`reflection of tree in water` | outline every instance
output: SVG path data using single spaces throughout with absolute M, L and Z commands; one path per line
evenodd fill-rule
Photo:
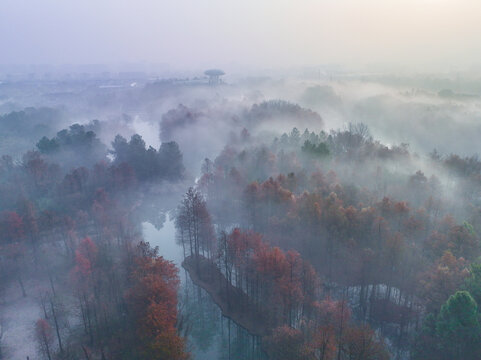
M 261 349 L 259 337 L 254 336 L 231 320 L 221 316 L 221 355 L 220 359 L 225 360 L 263 360 L 268 358 L 263 353 Z
M 183 314 L 187 322 L 189 341 L 191 346 L 190 350 L 194 359 L 211 359 L 214 354 L 217 359 L 224 360 L 262 360 L 266 359 L 261 350 L 260 339 L 252 335 L 234 322 L 227 318 L 223 317 L 221 311 L 208 294 L 201 288 L 193 284 L 187 275 L 182 291 L 181 298 L 183 309 Z
M 200 288 L 194 285 L 187 275 L 181 297 L 181 301 L 184 308 L 183 312 L 188 322 L 189 334 L 190 339 L 197 350 L 204 352 L 208 351 L 213 345 L 218 330 L 220 326 L 219 321 L 219 310 L 216 305 L 212 302 L 208 294 Z

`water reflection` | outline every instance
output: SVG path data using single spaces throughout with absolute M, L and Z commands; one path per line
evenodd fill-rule
M 183 259 L 182 248 L 175 241 L 175 228 L 173 219 L 169 217 L 162 228 L 158 230 L 151 224 L 145 221 L 142 225 L 144 238 L 153 246 L 159 246 L 160 253 L 163 257 L 176 263 L 180 270 L 181 288 L 179 295 L 179 302 L 181 306 L 181 313 L 185 320 L 187 329 L 188 347 L 193 359 L 198 360 L 262 360 L 266 359 L 261 350 L 259 338 L 252 335 L 229 319 L 223 316 L 219 308 L 212 300 L 209 294 L 192 282 L 188 274 L 180 265 Z
M 159 246 L 159 254 L 168 260 L 172 261 L 180 268 L 183 259 L 182 248 L 175 243 L 175 220 L 168 216 L 162 227 L 157 230 L 155 226 L 148 222 L 143 222 L 142 225 L 143 235 L 144 239 L 150 243 L 152 247 Z
M 181 298 L 183 306 L 182 311 L 189 325 L 189 341 L 190 351 L 196 360 L 207 360 L 220 359 L 225 360 L 261 360 L 266 359 L 261 350 L 259 338 L 251 334 L 231 320 L 223 316 L 219 308 L 212 300 L 209 294 L 192 282 L 184 270 L 184 280 Z

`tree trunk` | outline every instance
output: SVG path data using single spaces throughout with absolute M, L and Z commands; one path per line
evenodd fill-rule
M 59 345 L 60 353 L 62 354 L 63 352 L 62 341 L 61 339 L 59 326 L 57 316 L 54 304 L 51 298 L 50 301 L 50 306 L 52 314 L 54 321 L 55 327 Z

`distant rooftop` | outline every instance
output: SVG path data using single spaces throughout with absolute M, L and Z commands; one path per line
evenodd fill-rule
M 208 69 L 203 73 L 209 77 L 209 84 L 212 85 L 217 85 L 221 83 L 220 76 L 224 75 L 226 73 L 225 72 L 219 69 Z
M 204 74 L 210 77 L 218 77 L 226 74 L 225 73 L 225 72 L 219 69 L 209 69 L 204 72 Z

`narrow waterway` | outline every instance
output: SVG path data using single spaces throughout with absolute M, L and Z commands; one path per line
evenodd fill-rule
M 179 293 L 180 312 L 185 320 L 188 331 L 188 348 L 194 360 L 265 360 L 260 348 L 260 341 L 257 337 L 253 336 L 244 329 L 222 315 L 220 308 L 213 302 L 209 294 L 199 287 L 193 284 L 188 274 L 181 266 L 183 255 L 182 248 L 175 241 L 175 228 L 173 219 L 167 218 L 162 228 L 158 230 L 151 224 L 146 222 L 142 223 L 144 239 L 154 246 L 158 246 L 160 255 L 169 260 L 173 261 L 178 267 L 180 272 L 181 286 Z

